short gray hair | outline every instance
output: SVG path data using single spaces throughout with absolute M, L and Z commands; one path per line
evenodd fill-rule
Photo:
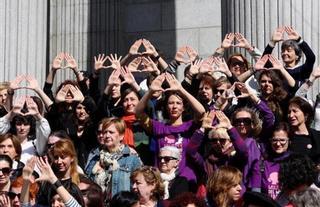
M 160 147 L 160 152 L 163 151 L 169 151 L 171 152 L 171 156 L 177 159 L 178 160 L 182 159 L 181 158 L 181 153 L 180 151 L 177 147 L 173 146 L 165 146 L 161 148 Z

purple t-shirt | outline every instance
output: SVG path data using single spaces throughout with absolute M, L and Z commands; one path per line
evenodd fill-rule
M 152 120 L 153 130 L 153 136 L 157 139 L 158 145 L 157 154 L 159 151 L 159 149 L 165 146 L 174 146 L 181 150 L 181 159 L 179 165 L 179 172 L 181 176 L 185 177 L 189 180 L 196 180 L 196 176 L 191 163 L 187 158 L 186 153 L 186 148 L 190 138 L 197 127 L 192 120 L 183 123 L 183 124 L 176 126 L 171 126 L 171 125 L 154 120 Z

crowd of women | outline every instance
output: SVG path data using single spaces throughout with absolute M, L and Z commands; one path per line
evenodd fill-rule
M 79 70 L 76 60 L 71 54 L 61 52 L 54 58 L 42 90 L 36 79 L 29 75 L 20 75 L 14 80 L 0 84 L 0 207 L 34 206 L 101 207 L 107 206 L 116 207 L 206 207 L 271 206 L 320 206 L 320 180 L 319 176 L 320 162 L 320 95 L 315 101 L 306 99 L 313 82 L 320 76 L 320 68 L 314 68 L 315 56 L 311 49 L 295 29 L 289 26 L 276 28 L 263 52 L 253 46 L 239 33 L 228 33 L 212 56 L 200 58 L 195 50 L 189 46 L 179 48 L 173 60 L 168 63 L 160 52 L 146 39 L 139 39 L 134 42 L 126 56 L 100 54 L 94 57 L 94 67 L 92 74 Z M 72 80 L 65 80 L 57 86 L 56 93 L 52 91 L 55 76 L 59 71 L 71 69 L 76 77 Z M 225 58 L 224 51 L 237 46 L 252 56 L 252 63 L 240 52 Z M 281 42 L 282 63 L 271 53 L 276 45 Z M 14 95 L 18 89 L 31 90 L 35 96 Z M 180 82 L 175 76 L 176 70 L 184 70 L 184 79 Z M 105 82 L 100 75 L 105 70 L 108 78 Z M 105 85 L 104 91 L 100 91 L 99 84 L 101 80 Z

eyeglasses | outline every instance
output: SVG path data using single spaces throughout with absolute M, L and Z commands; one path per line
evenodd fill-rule
M 271 141 L 272 144 L 275 144 L 280 143 L 281 145 L 285 145 L 288 141 L 290 139 L 286 138 L 272 138 Z
M 19 194 L 12 192 L 8 192 L 7 194 L 11 200 L 15 199 L 16 195 L 18 198 L 19 200 L 20 198 L 21 193 L 17 193 Z
M 11 168 L 7 167 L 0 169 L 1 172 L 5 175 L 9 175 L 11 171 Z
M 213 144 L 217 144 L 218 143 L 222 145 L 225 145 L 226 143 L 229 139 L 223 138 L 212 138 L 208 140 L 210 141 L 209 142 Z
M 177 160 L 177 158 L 169 156 L 159 156 L 158 158 L 160 163 L 163 159 L 165 161 L 163 162 L 167 162 L 166 163 L 172 160 Z
M 250 125 L 251 125 L 252 121 L 252 119 L 250 118 L 238 118 L 234 120 L 234 125 L 236 126 L 240 126 L 241 124 L 242 123 L 247 126 Z

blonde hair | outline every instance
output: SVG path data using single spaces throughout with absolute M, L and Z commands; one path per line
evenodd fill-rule
M 131 181 L 135 181 L 134 180 L 139 174 L 143 175 L 143 176 L 145 180 L 148 185 L 153 185 L 155 186 L 153 190 L 152 191 L 151 199 L 155 201 L 157 201 L 163 198 L 164 196 L 164 185 L 160 175 L 160 171 L 157 168 L 149 166 L 145 166 L 141 167 L 132 172 L 131 177 Z
M 236 185 L 240 184 L 242 179 L 242 173 L 237 168 L 230 166 L 222 166 L 222 167 L 215 171 L 209 178 L 207 184 L 207 196 L 208 200 L 214 202 L 216 206 L 222 207 L 226 207 L 229 202 L 228 193 L 229 189 Z
M 225 138 L 230 139 L 230 137 L 228 133 L 227 134 L 227 129 L 225 128 L 216 128 L 218 129 L 214 129 L 210 130 L 208 135 L 209 139 L 211 139 L 215 137 L 216 136 L 222 137 Z

